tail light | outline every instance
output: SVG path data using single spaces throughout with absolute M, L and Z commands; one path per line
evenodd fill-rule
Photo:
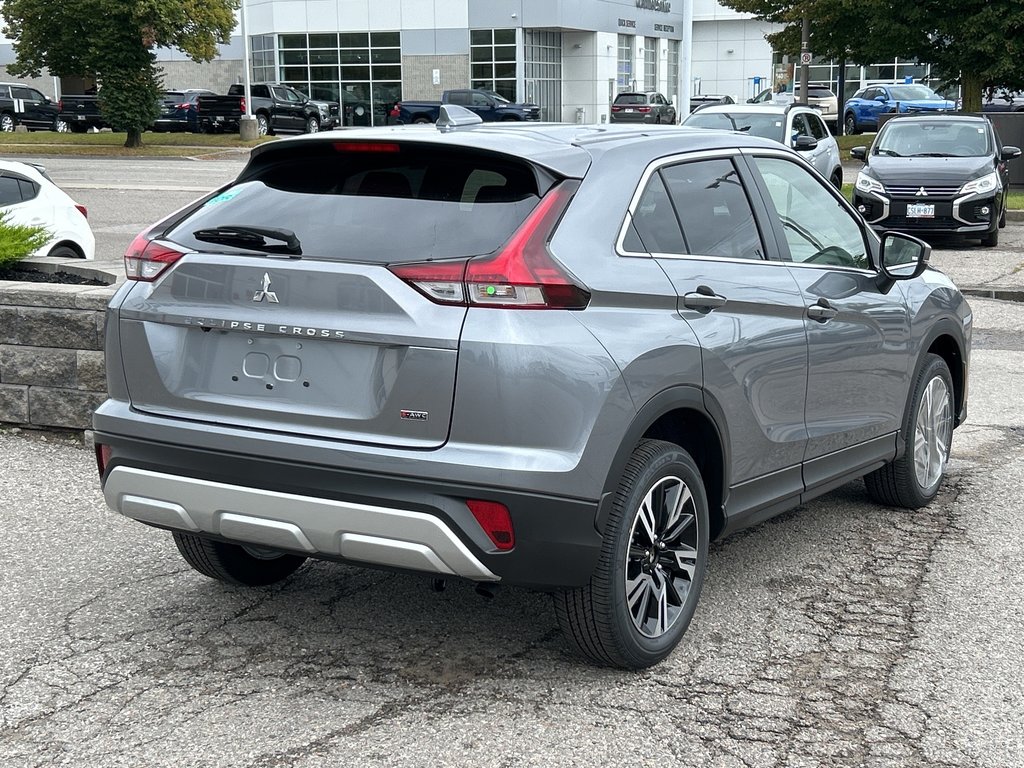
M 638 112 L 645 114 L 650 113 L 651 111 L 651 107 L 647 106 L 642 106 L 638 108 Z
M 239 101 L 240 105 L 240 110 L 243 115 L 248 114 L 247 103 L 245 97 L 241 97 Z
M 185 254 L 165 243 L 150 239 L 147 231 L 137 236 L 129 246 L 124 256 L 126 276 L 130 280 L 152 282 L 170 266 Z
M 58 100 L 57 104 L 59 113 L 64 111 L 63 103 L 62 99 Z
M 612 112 L 621 112 L 623 108 L 620 106 L 612 106 L 611 109 Z
M 86 206 L 79 204 L 75 204 L 74 207 L 84 216 L 82 217 L 88 218 L 88 211 Z
M 501 249 L 495 254 L 466 260 L 395 265 L 388 267 L 392 272 L 436 303 L 501 308 L 538 309 L 584 309 L 589 302 L 590 293 L 573 278 L 549 253 L 546 245 L 580 183 L 575 181 L 560 183 L 544 197 Z
M 480 526 L 494 544 L 498 550 L 508 551 L 514 548 L 515 544 L 514 530 L 509 510 L 505 505 L 495 502 L 476 500 L 468 500 L 466 503 L 474 517 Z
M 112 455 L 112 450 L 110 446 L 104 444 L 96 443 L 95 448 L 97 467 L 101 478 L 103 477 Z
M 174 105 L 175 110 L 176 109 L 183 109 L 187 110 L 188 109 L 192 106 L 191 103 L 185 102 L 186 103 L 181 103 Z

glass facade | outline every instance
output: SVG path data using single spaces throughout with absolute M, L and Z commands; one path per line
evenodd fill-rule
M 909 77 L 915 82 L 938 90 L 943 80 L 940 76 L 932 72 L 930 65 L 922 64 L 909 60 L 902 60 L 897 58 L 890 62 L 878 63 L 863 66 L 847 63 L 845 74 L 845 94 L 839 95 L 836 89 L 838 84 L 839 66 L 837 62 L 826 59 L 815 59 L 809 69 L 809 76 L 812 84 L 828 87 L 840 96 L 840 104 L 851 97 L 858 90 L 866 85 L 874 83 L 898 83 Z M 780 64 L 783 57 L 779 54 L 774 55 L 774 64 Z M 799 67 L 795 66 L 794 77 L 798 77 Z
M 658 68 L 658 38 L 644 37 L 644 83 L 645 91 L 658 91 L 658 86 L 659 75 Z
M 618 51 L 617 62 L 617 87 L 619 92 L 630 91 L 633 87 L 633 36 L 618 34 L 617 51 Z
M 471 87 L 475 89 L 492 90 L 513 102 L 517 100 L 516 33 L 516 29 L 486 29 L 471 31 Z
M 524 70 L 527 91 L 526 100 L 538 104 L 541 108 L 541 121 L 562 121 L 562 115 L 562 36 L 560 32 L 543 30 L 526 30 L 524 36 L 525 47 Z
M 252 41 L 254 82 L 280 81 L 314 98 L 340 102 L 342 119 L 344 125 L 385 125 L 392 105 L 401 98 L 402 80 L 401 51 L 401 36 L 399 32 L 317 33 L 281 34 L 276 37 L 276 50 L 274 36 L 253 36 Z

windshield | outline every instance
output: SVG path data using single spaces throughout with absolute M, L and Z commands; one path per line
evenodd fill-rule
M 756 113 L 730 112 L 708 112 L 707 110 L 695 113 L 685 120 L 685 126 L 692 127 L 725 130 L 738 131 L 784 143 L 784 115 L 760 112 Z
M 453 258 L 491 253 L 507 240 L 535 206 L 539 198 L 535 174 L 529 164 L 493 154 L 410 144 L 370 144 L 370 151 L 353 151 L 357 141 L 338 151 L 334 143 L 277 153 L 243 175 L 242 180 L 207 202 L 172 228 L 166 238 L 196 251 L 228 253 L 254 251 L 247 237 L 237 236 L 238 230 L 268 229 L 285 230 L 298 239 L 304 257 L 387 264 L 434 258 Z
M 925 100 L 943 100 L 943 98 L 929 88 L 924 86 L 914 85 L 904 85 L 906 86 L 889 87 L 890 99 L 900 101 Z
M 980 157 L 990 153 L 989 133 L 985 125 L 974 122 L 929 120 L 925 121 L 913 121 L 893 120 L 886 124 L 877 139 L 873 152 L 877 154 L 904 157 L 936 156 L 941 157 Z
M 484 93 L 496 101 L 500 103 L 507 104 L 511 103 L 508 99 L 504 97 L 500 94 L 494 91 L 485 90 Z

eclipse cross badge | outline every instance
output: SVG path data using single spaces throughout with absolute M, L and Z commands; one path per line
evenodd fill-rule
M 271 280 L 268 273 L 265 273 L 262 282 L 262 288 L 256 291 L 252 300 L 254 302 L 261 302 L 265 299 L 270 303 L 280 303 L 276 293 L 270 290 Z
M 924 197 L 928 196 L 926 189 L 922 186 L 916 194 L 917 197 Z

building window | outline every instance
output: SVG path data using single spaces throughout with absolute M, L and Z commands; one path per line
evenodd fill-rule
M 667 73 L 668 81 L 666 90 L 674 102 L 677 101 L 679 95 L 680 79 L 681 43 L 679 40 L 668 40 L 668 60 Z
M 541 119 L 545 121 L 562 121 L 562 103 L 561 99 L 562 79 L 562 36 L 560 32 L 541 30 L 526 30 L 524 34 L 525 51 L 524 62 L 524 72 L 526 84 L 526 101 L 538 104 L 541 108 Z
M 658 81 L 659 77 L 658 68 L 658 38 L 644 37 L 644 76 L 645 90 L 649 92 L 658 90 Z
M 256 36 L 251 38 L 253 54 L 253 77 L 256 82 L 280 81 L 306 94 L 311 98 L 340 102 L 342 122 L 347 125 L 385 125 L 390 108 L 401 98 L 401 37 L 399 32 L 347 33 L 327 33 L 291 34 Z
M 634 38 L 628 35 L 618 34 L 617 88 L 619 92 L 632 90 L 633 86 L 633 44 Z
M 471 88 L 494 91 L 513 102 L 517 100 L 516 87 L 517 80 L 516 57 L 516 29 L 471 30 Z

